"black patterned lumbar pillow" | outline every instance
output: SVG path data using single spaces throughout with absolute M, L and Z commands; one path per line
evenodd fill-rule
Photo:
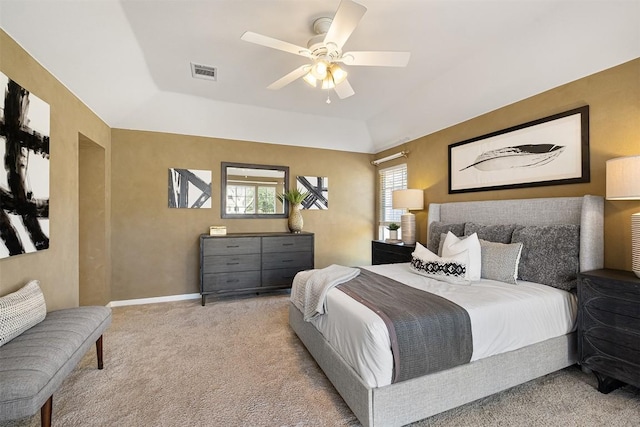
M 413 253 L 410 265 L 411 270 L 419 274 L 435 279 L 456 284 L 469 284 L 468 271 L 468 252 L 464 251 L 451 257 L 440 257 L 427 249 L 419 243 L 416 243 L 416 249 Z

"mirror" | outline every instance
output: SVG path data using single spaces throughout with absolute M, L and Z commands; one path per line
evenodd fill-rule
M 239 163 L 222 162 L 221 173 L 221 218 L 286 218 L 288 214 L 288 204 L 279 201 L 277 195 L 289 190 L 289 168 L 285 166 L 259 165 Z

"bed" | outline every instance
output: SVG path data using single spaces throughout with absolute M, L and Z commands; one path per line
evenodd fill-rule
M 371 379 L 358 367 L 354 368 L 347 360 L 352 360 L 354 356 L 342 355 L 343 350 L 329 339 L 311 322 L 305 321 L 303 313 L 292 300 L 289 309 L 289 324 L 356 416 L 364 426 L 398 426 L 414 422 L 545 375 L 576 363 L 576 350 L 575 325 L 566 333 L 515 349 L 473 359 L 469 363 L 399 382 Z M 603 267 L 603 197 L 586 195 L 582 197 L 573 197 L 461 202 L 429 205 L 428 227 L 431 231 L 428 240 L 434 238 L 435 224 L 480 224 L 484 226 L 515 224 L 525 227 L 549 227 L 567 225 L 576 227 L 579 231 L 576 239 L 575 250 L 580 272 Z M 387 266 L 389 270 L 405 268 L 400 264 Z M 385 271 L 385 266 L 377 266 L 377 272 L 394 275 Z M 327 305 L 326 319 L 332 315 Z

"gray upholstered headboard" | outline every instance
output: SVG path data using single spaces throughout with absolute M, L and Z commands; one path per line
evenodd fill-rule
M 603 228 L 604 200 L 602 196 L 586 195 L 582 197 L 569 197 L 484 201 L 456 202 L 439 204 L 433 203 L 429 204 L 428 225 L 435 221 L 440 221 L 450 223 L 462 223 L 471 222 L 490 225 L 501 224 L 542 225 L 565 224 L 575 224 L 580 225 L 580 248 L 579 253 L 580 271 L 585 271 L 602 268 L 604 264 L 604 233 Z

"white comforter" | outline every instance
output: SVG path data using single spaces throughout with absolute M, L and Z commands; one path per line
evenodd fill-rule
M 361 267 L 419 289 L 425 290 L 446 298 L 464 308 L 470 316 L 473 339 L 473 352 L 471 361 L 516 349 L 569 333 L 575 329 L 577 308 L 575 296 L 571 293 L 543 285 L 521 281 L 514 285 L 484 279 L 469 285 L 454 285 L 432 279 L 413 273 L 406 263 Z M 383 320 L 369 309 L 351 298 L 338 289 L 331 289 L 327 294 L 325 304 L 327 314 L 315 317 L 311 322 L 354 369 L 370 387 L 380 387 L 391 383 L 393 363 L 388 332 Z M 292 301 L 304 314 L 304 295 L 299 290 L 301 280 L 297 275 L 294 280 L 291 296 Z

